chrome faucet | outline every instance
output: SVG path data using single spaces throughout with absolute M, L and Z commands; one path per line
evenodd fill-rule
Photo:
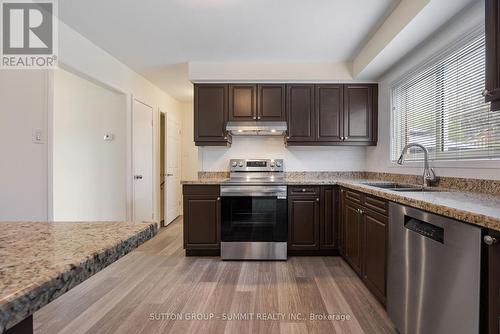
M 433 169 L 429 167 L 428 158 L 428 151 L 423 145 L 416 143 L 409 143 L 404 147 L 400 156 L 397 162 L 400 165 L 402 165 L 404 161 L 404 156 L 407 152 L 407 150 L 411 147 L 417 147 L 423 150 L 424 154 L 424 162 L 423 183 L 423 187 L 428 187 L 430 186 L 437 181 L 437 179 Z

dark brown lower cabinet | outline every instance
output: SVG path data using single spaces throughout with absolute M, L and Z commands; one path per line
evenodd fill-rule
M 349 190 L 341 189 L 341 197 L 342 215 L 339 226 L 340 231 L 339 244 L 339 249 L 340 253 L 353 269 L 362 279 L 365 284 L 368 288 L 381 303 L 385 305 L 386 299 L 387 245 L 388 201 L 373 196 Z
M 360 206 L 348 200 L 343 202 L 343 214 L 345 239 L 344 237 L 345 247 L 344 258 L 359 275 L 361 275 L 362 263 L 362 248 L 361 250 L 362 242 L 362 230 L 361 226 L 362 222 L 360 212 Z
M 302 250 L 318 250 L 320 242 L 319 239 L 319 218 L 320 198 L 315 196 L 305 195 L 301 196 L 290 196 L 288 202 L 289 217 L 288 236 L 288 249 L 297 251 Z
M 183 190 L 184 200 L 183 198 L 184 221 L 184 246 L 187 255 L 192 255 L 215 254 L 220 250 L 220 207 L 219 186 L 215 185 L 184 185 Z
M 288 189 L 288 219 L 289 223 L 288 230 L 288 250 L 294 255 L 326 255 L 337 254 L 338 250 L 337 240 L 338 228 L 338 188 L 333 186 L 290 186 Z
M 364 228 L 363 239 L 363 264 L 362 277 L 364 282 L 375 296 L 384 304 L 386 300 L 386 276 L 387 236 L 387 222 L 388 218 L 382 215 L 367 210 L 362 212 Z
M 488 247 L 488 320 L 488 334 L 496 334 L 500 333 L 500 243 L 498 242 Z M 499 241 L 500 241 L 500 232 L 491 230 L 487 234 Z
M 322 186 L 320 193 L 320 248 L 326 250 L 330 249 L 334 250 L 338 250 L 338 210 L 338 187 L 333 187 Z

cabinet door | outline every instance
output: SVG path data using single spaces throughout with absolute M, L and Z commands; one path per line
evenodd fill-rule
M 289 217 L 288 240 L 288 248 L 291 250 L 315 250 L 319 249 L 319 198 L 313 197 L 289 197 Z
M 344 207 L 343 214 L 345 233 L 345 258 L 347 261 L 358 274 L 361 275 L 362 261 L 362 223 L 360 212 L 360 207 L 349 201 L 344 201 Z
M 500 232 L 491 230 L 489 230 L 487 234 L 499 241 L 488 247 L 488 270 L 489 274 L 488 281 L 488 310 L 489 325 L 488 334 L 496 334 L 500 333 L 500 261 Z
M 345 142 L 370 142 L 375 141 L 374 121 L 376 121 L 376 113 L 377 107 L 374 102 L 374 90 L 376 90 L 374 85 L 348 84 L 350 85 L 344 85 L 344 120 L 343 134 Z
M 485 97 L 486 102 L 491 101 L 491 110 L 500 110 L 500 5 L 498 0 L 486 0 L 485 7 L 486 11 L 485 16 L 485 32 L 486 54 L 486 64 L 485 75 L 486 79 L 485 86 L 487 93 Z
M 283 121 L 286 119 L 285 112 L 285 85 L 276 85 L 270 84 L 268 85 L 258 85 L 258 103 L 257 118 L 258 120 L 273 121 Z
M 343 85 L 316 85 L 316 115 L 315 119 L 316 123 L 316 140 L 320 142 L 337 142 L 342 141 L 343 133 Z
M 184 195 L 184 249 L 219 249 L 220 245 L 220 197 L 211 195 Z
M 364 246 L 363 253 L 363 280 L 372 293 L 385 305 L 386 291 L 386 261 L 387 251 L 386 247 L 387 243 L 387 217 L 365 210 L 363 214 L 363 228 L 364 226 L 363 241 Z
M 337 199 L 336 188 L 332 187 L 321 187 L 320 208 L 320 249 L 337 249 L 337 203 L 338 205 Z
M 286 107 L 287 111 L 288 127 L 288 132 L 287 141 L 292 142 L 311 142 L 315 140 L 314 105 L 314 85 L 287 85 L 287 103 Z
M 256 109 L 257 103 L 257 85 L 247 85 L 239 84 L 237 85 L 229 85 L 229 120 L 236 121 L 252 121 L 257 119 Z
M 195 85 L 194 106 L 194 139 L 197 145 L 226 145 L 228 138 L 225 134 L 225 123 L 227 119 L 227 85 L 205 84 L 207 85 Z

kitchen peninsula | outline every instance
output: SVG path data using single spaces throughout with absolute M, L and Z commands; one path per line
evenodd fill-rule
M 1 222 L 0 227 L 2 231 L 0 241 L 0 332 L 13 333 L 29 333 L 33 331 L 32 320 L 33 313 L 117 260 L 155 235 L 158 230 L 157 223 L 121 222 Z

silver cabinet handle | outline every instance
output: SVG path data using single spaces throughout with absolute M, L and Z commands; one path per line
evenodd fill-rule
M 483 89 L 482 91 L 482 95 L 483 97 L 490 96 L 491 94 L 487 89 Z
M 346 136 L 345 135 L 344 140 L 346 140 L 350 137 Z
M 362 215 L 364 213 L 363 210 L 359 209 L 358 210 L 357 208 L 358 214 Z
M 143 175 L 134 175 L 134 179 L 136 180 L 140 180 L 143 179 Z
M 483 238 L 484 243 L 490 246 L 497 243 L 499 241 L 496 238 L 489 235 L 485 235 Z
M 260 120 L 261 118 L 261 116 L 258 116 L 257 119 Z
M 167 173 L 166 175 L 167 177 L 172 176 L 174 176 L 174 174 Z
M 217 201 L 220 201 L 222 199 L 219 197 L 217 197 Z
M 316 198 L 316 202 L 319 202 L 321 200 L 318 198 Z
M 258 118 L 255 116 L 252 118 L 255 120 Z
M 304 188 L 301 189 L 302 192 L 306 192 L 306 189 Z

